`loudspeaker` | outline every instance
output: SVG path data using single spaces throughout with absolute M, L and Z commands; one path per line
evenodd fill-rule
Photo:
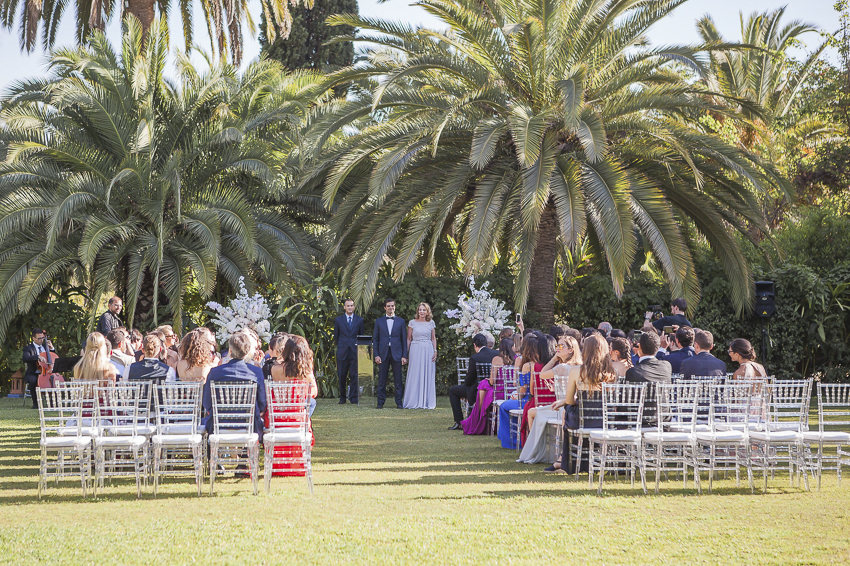
M 775 313 L 775 287 L 773 282 L 767 281 L 759 281 L 755 283 L 755 304 L 754 315 L 759 318 L 771 318 Z

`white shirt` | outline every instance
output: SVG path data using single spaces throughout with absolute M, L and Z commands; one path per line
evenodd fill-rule
M 639 359 L 639 363 L 641 363 L 645 360 L 649 359 L 653 359 L 656 357 L 654 356 L 650 356 L 646 355 L 648 356 L 641 356 Z
M 389 334 L 392 334 L 392 332 L 394 321 L 394 316 L 393 318 L 389 317 L 387 317 L 387 323 Z
M 169 366 L 165 382 L 177 382 L 177 377 L 176 372 L 173 368 Z M 122 376 L 122 380 L 128 380 L 129 378 L 130 365 L 127 365 L 124 369 Z M 153 359 L 159 361 L 161 361 L 157 358 L 143 358 L 146 359 Z

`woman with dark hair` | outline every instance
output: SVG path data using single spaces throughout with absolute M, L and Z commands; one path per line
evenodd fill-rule
M 756 356 L 755 351 L 751 343 L 745 339 L 734 339 L 729 346 L 728 353 L 733 362 L 740 363 L 739 367 L 733 374 L 733 379 L 757 377 L 763 377 L 767 376 L 765 368 L 760 364 L 756 363 Z
M 501 340 L 499 346 L 499 353 L 491 362 L 491 371 L 489 379 L 483 379 L 479 382 L 477 390 L 477 400 L 468 418 L 460 422 L 465 435 L 479 435 L 485 433 L 487 421 L 487 411 L 493 401 L 495 394 L 495 377 L 499 368 L 512 364 L 516 355 L 513 349 L 513 340 L 507 338 Z
M 612 360 L 612 364 L 618 376 L 625 376 L 626 371 L 633 366 L 629 344 L 624 338 L 613 338 L 610 343 L 610 351 Z
M 535 367 L 543 368 L 539 361 L 538 338 L 530 332 L 523 340 L 521 356 L 522 362 L 517 378 L 517 391 L 510 399 L 501 404 L 499 408 L 499 427 L 497 435 L 503 448 L 516 449 L 516 439 L 512 438 L 510 432 L 510 411 L 516 409 L 522 409 L 530 397 L 530 386 L 531 374 Z
M 530 382 L 531 390 L 531 398 L 524 408 L 520 430 L 521 439 L 524 445 L 531 423 L 528 412 L 537 406 L 549 405 L 555 401 L 553 379 L 544 380 L 540 377 L 540 373 L 545 365 L 549 363 L 555 355 L 557 342 L 553 336 L 547 334 L 537 333 L 538 362 L 533 368 L 533 374 Z

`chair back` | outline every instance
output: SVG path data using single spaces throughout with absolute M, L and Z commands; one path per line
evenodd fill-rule
M 94 417 L 95 395 L 95 389 L 100 383 L 96 380 L 76 380 L 74 381 L 68 381 L 57 383 L 57 387 L 72 388 L 76 388 L 80 389 L 81 408 L 82 406 L 81 418 L 86 419 L 91 423 Z
M 309 423 L 309 417 L 308 412 L 310 396 L 310 382 L 296 380 L 283 382 L 266 382 L 269 422 L 269 429 L 276 432 L 287 431 L 292 432 L 296 430 L 305 432 Z
M 557 401 L 562 401 L 566 399 L 568 380 L 568 375 L 554 374 L 554 390 L 555 396 Z
M 512 393 L 516 391 L 516 370 L 514 366 L 497 366 L 494 377 L 494 400 L 503 401 L 509 399 Z
M 477 374 L 479 382 L 490 377 L 492 368 L 492 363 L 486 362 L 477 362 L 476 365 Z
M 577 405 L 578 403 L 580 429 L 601 429 L 603 421 L 602 396 L 601 390 L 594 391 L 582 390 L 577 392 Z
M 764 382 L 763 387 L 766 411 L 763 418 L 759 420 L 758 426 L 759 430 L 775 431 L 780 430 L 793 430 L 799 432 L 808 431 L 808 415 L 812 380 L 778 380 L 771 383 Z
M 725 379 L 715 376 L 693 376 L 693 378 L 687 379 L 681 379 L 676 383 L 685 384 L 697 385 L 696 393 L 697 397 L 696 403 L 697 419 L 698 424 L 708 424 L 710 418 L 711 406 L 713 398 L 713 385 L 721 383 Z
M 119 385 L 100 387 L 95 387 L 95 426 L 100 436 L 112 435 L 127 436 L 137 436 L 142 416 L 139 409 L 139 403 L 141 396 L 141 391 L 138 384 L 130 384 L 123 382 Z
M 82 408 L 81 401 L 82 390 L 78 387 L 59 387 L 55 388 L 37 388 L 41 434 L 41 440 L 55 436 L 81 436 L 82 425 L 81 412 Z M 77 425 L 68 427 L 68 425 L 73 422 Z
M 531 379 L 534 384 L 534 389 L 535 403 L 537 407 L 548 405 L 554 403 L 556 399 L 553 381 L 540 378 L 541 372 L 535 371 L 531 371 Z
M 198 382 L 173 382 L 156 385 L 155 406 L 155 413 L 157 434 L 161 435 L 180 434 L 196 434 L 199 428 L 202 384 Z
M 749 415 L 752 395 L 752 387 L 747 384 L 739 384 L 732 382 L 721 384 L 714 384 L 710 385 L 709 424 L 713 433 L 719 430 L 737 430 L 748 432 L 750 421 Z
M 467 375 L 469 363 L 469 357 L 457 357 L 456 360 L 457 368 L 458 384 L 462 385 Z
M 701 386 L 697 383 L 683 383 L 681 381 L 677 383 L 658 383 L 655 388 L 656 398 L 657 416 L 660 423 L 669 422 L 677 422 L 677 431 L 689 433 L 694 433 L 697 420 L 697 402 Z M 661 425 L 659 432 L 663 438 L 665 428 Z
M 257 382 L 234 383 L 230 382 L 212 382 L 211 387 L 214 430 L 214 434 L 245 434 L 254 432 L 254 424 L 257 387 Z
M 640 433 L 642 424 L 644 403 L 647 388 L 645 383 L 636 384 L 628 383 L 603 383 L 602 391 L 603 429 L 607 431 L 617 429 L 621 430 L 626 429 Z
M 835 431 L 850 432 L 850 383 L 834 384 L 818 383 L 818 427 L 820 433 Z

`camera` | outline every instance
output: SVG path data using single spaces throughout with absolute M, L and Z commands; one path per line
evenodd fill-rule
M 647 307 L 646 312 L 652 312 L 652 316 L 651 316 L 650 320 L 658 320 L 663 318 L 662 305 L 651 305 Z

